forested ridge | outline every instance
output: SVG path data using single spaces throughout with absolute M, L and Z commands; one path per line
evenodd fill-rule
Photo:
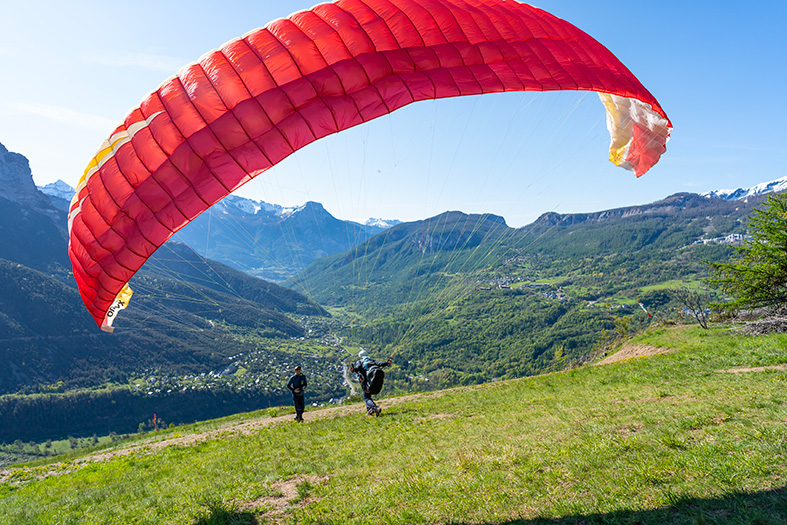
M 38 271 L 13 261 L 0 261 L 0 362 L 0 391 L 9 394 L 0 401 L 0 418 L 7 433 L 1 439 L 34 439 L 60 434 L 87 435 L 118 424 L 116 432 L 133 430 L 155 406 L 175 423 L 198 419 L 202 408 L 210 417 L 282 402 L 282 388 L 293 362 L 317 355 L 308 372 L 315 378 L 311 399 L 325 401 L 345 395 L 340 362 L 348 356 L 334 345 L 339 337 L 346 348 L 365 347 L 381 358 L 393 355 L 395 364 L 388 375 L 389 392 L 437 389 L 559 370 L 603 346 L 605 339 L 647 325 L 649 319 L 636 305 L 641 301 L 659 318 L 680 315 L 680 307 L 666 290 L 679 283 L 699 283 L 708 274 L 704 261 L 728 258 L 731 248 L 716 238 L 746 233 L 746 217 L 753 203 L 734 203 L 682 193 L 652 205 L 588 214 L 566 215 L 546 214 L 526 228 L 509 228 L 502 217 L 448 212 L 427 220 L 397 225 L 347 252 L 320 259 L 283 289 L 200 257 L 185 246 L 172 242 L 159 251 L 130 284 L 135 291 L 132 307 L 124 311 L 115 334 L 99 333 L 81 302 L 67 270 L 53 256 Z
M 88 313 L 76 289 L 66 254 L 65 214 L 55 208 L 29 207 L 0 197 L 0 421 L 0 441 L 90 435 L 96 432 L 130 432 L 153 416 L 152 408 L 167 414 L 169 422 L 186 422 L 270 405 L 280 400 L 292 360 L 326 352 L 319 341 L 325 332 L 309 328 L 331 320 L 319 305 L 294 291 L 249 276 L 221 264 L 201 258 L 185 245 L 170 243 L 156 253 L 130 283 L 135 292 L 131 308 L 126 309 L 112 334 L 101 332 Z M 325 400 L 342 394 L 340 372 L 332 359 L 321 366 L 313 388 L 315 399 Z
M 761 198 L 733 202 L 680 193 L 653 204 L 589 214 L 545 214 L 532 224 L 519 229 L 509 228 L 500 218 L 449 213 L 424 221 L 399 225 L 344 254 L 323 258 L 288 283 L 353 320 L 344 334 L 352 344 L 371 348 L 382 356 L 393 355 L 402 372 L 391 381 L 402 389 L 429 389 L 530 375 L 562 368 L 601 348 L 610 337 L 624 335 L 653 321 L 637 303 L 641 303 L 660 319 L 682 319 L 684 307 L 669 290 L 689 286 L 702 291 L 708 272 L 706 261 L 726 260 L 731 252 L 730 244 L 747 233 L 746 216 Z

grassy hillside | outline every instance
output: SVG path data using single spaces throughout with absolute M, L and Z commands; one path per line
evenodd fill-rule
M 304 425 L 260 413 L 229 421 L 171 429 L 120 455 L 78 459 L 4 472 L 0 484 L 0 513 L 8 523 L 351 523 L 433 524 L 736 523 L 787 523 L 787 394 L 787 335 L 741 336 L 722 326 L 709 331 L 676 327 L 653 329 L 630 342 L 673 350 L 669 353 L 553 374 L 383 400 L 383 418 L 363 416 L 360 405 L 307 413 Z M 733 369 L 772 366 L 737 373 Z M 394 365 L 391 377 L 402 372 Z

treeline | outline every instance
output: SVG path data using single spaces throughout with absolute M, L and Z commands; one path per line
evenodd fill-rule
M 256 351 L 257 344 L 240 342 L 220 332 L 202 331 L 167 333 L 163 331 L 140 330 L 133 333 L 87 334 L 25 338 L 0 342 L 0 381 L 0 393 L 28 393 L 45 392 L 58 383 L 62 390 L 97 387 L 110 383 L 121 384 L 149 369 L 165 369 L 169 375 L 191 374 L 223 369 L 229 364 L 228 357 L 239 353 Z M 276 352 L 277 358 L 285 358 L 285 354 Z
M 239 295 L 224 293 L 154 274 L 142 274 L 132 283 L 136 290 L 133 307 L 124 312 L 124 317 L 113 334 L 101 332 L 87 312 L 73 284 L 65 284 L 55 277 L 0 258 L 0 394 L 46 392 L 54 384 L 60 384 L 63 389 L 90 388 L 112 383 L 125 383 L 127 378 L 146 368 L 166 368 L 172 374 L 201 372 L 226 366 L 229 357 L 239 353 L 257 351 L 263 340 L 300 338 L 305 335 L 301 323 L 291 318 L 292 313 L 263 308 Z M 281 288 L 283 296 L 304 298 L 292 291 Z M 255 279 L 240 276 L 238 282 Z
M 418 314 L 379 320 L 355 327 L 349 333 L 349 339 L 369 348 L 382 359 L 393 355 L 399 374 L 390 374 L 392 388 L 421 390 L 487 382 L 495 379 L 520 377 L 561 369 L 570 362 L 590 352 L 598 342 L 603 332 L 615 330 L 614 315 L 603 309 L 584 309 L 576 300 L 563 302 L 546 297 L 542 293 L 498 290 L 482 293 L 476 292 L 445 308 L 423 310 Z
M 147 428 L 154 414 L 168 424 L 185 424 L 268 407 L 292 404 L 292 397 L 288 394 L 268 394 L 257 391 L 239 391 L 232 389 L 199 390 L 183 392 L 173 392 L 166 395 L 149 395 L 134 392 L 125 387 L 105 390 L 77 391 L 61 394 L 22 396 L 0 396 L 0 442 L 12 442 L 17 440 L 42 442 L 48 439 L 62 439 L 66 436 L 85 437 L 101 435 L 134 433 Z M 344 388 L 331 391 L 326 388 L 309 390 L 308 403 L 328 401 L 331 397 L 345 396 Z

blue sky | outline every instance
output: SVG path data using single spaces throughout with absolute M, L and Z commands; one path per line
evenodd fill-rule
M 316 199 L 338 218 L 357 220 L 376 217 L 416 220 L 450 209 L 500 214 L 513 226 L 524 226 L 545 211 L 586 212 L 650 202 L 680 191 L 699 192 L 750 185 L 787 176 L 782 158 L 787 152 L 785 94 L 787 37 L 781 25 L 787 17 L 787 4 L 780 2 L 737 3 L 700 1 L 622 2 L 574 0 L 543 0 L 536 5 L 580 27 L 614 52 L 658 99 L 675 126 L 666 154 L 658 165 L 640 179 L 608 162 L 604 110 L 595 93 L 506 94 L 417 103 L 363 126 L 317 141 L 238 191 L 243 196 L 289 206 Z M 313 1 L 150 2 L 116 3 L 76 1 L 70 3 L 31 0 L 1 6 L 0 57 L 0 144 L 29 158 L 35 182 L 40 186 L 61 179 L 74 186 L 101 142 L 132 107 L 185 64 L 195 61 L 204 53 L 271 20 L 314 5 Z

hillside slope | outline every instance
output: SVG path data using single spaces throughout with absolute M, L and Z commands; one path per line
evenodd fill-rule
M 35 187 L 27 158 L 10 152 L 0 146 L 0 297 L 0 443 L 117 432 L 134 432 L 158 411 L 167 411 L 170 422 L 187 422 L 280 403 L 293 358 L 306 362 L 319 371 L 312 384 L 314 393 L 326 401 L 343 394 L 341 367 L 323 354 L 331 351 L 314 325 L 329 322 L 324 309 L 294 291 L 249 276 L 224 265 L 198 256 L 186 245 L 169 242 L 156 252 L 130 282 L 135 294 L 130 308 L 123 312 L 113 334 L 102 333 L 89 316 L 75 285 L 67 252 L 66 200 L 47 196 Z
M 184 244 L 166 243 L 130 281 L 135 293 L 132 307 L 123 313 L 114 334 L 101 333 L 91 320 L 78 293 L 67 253 L 67 214 L 52 202 L 65 203 L 64 199 L 48 196 L 36 188 L 27 159 L 22 154 L 12 153 L 0 144 L 0 175 L 4 184 L 0 188 L 0 395 L 10 393 L 61 392 L 76 388 L 90 388 L 121 383 L 155 369 L 163 375 L 203 373 L 226 367 L 230 359 L 239 354 L 258 351 L 263 344 L 305 336 L 303 319 L 308 316 L 325 317 L 326 310 L 294 291 L 249 276 L 199 256 Z
M 345 251 L 366 240 L 383 228 L 367 227 L 353 222 L 336 219 L 319 203 L 309 202 L 288 213 L 276 213 L 263 209 L 243 211 L 236 204 L 248 204 L 253 202 L 230 195 L 178 232 L 175 238 L 193 247 L 196 251 L 256 277 L 277 281 L 281 281 L 297 273 L 314 261 L 326 255 Z
M 100 457 L 5 472 L 0 485 L 0 512 L 11 523 L 52 523 L 73 517 L 93 523 L 342 523 L 441 524 L 632 523 L 655 524 L 712 523 L 784 523 L 787 519 L 787 466 L 785 459 L 787 400 L 783 387 L 787 374 L 783 367 L 729 374 L 729 370 L 787 364 L 787 335 L 749 337 L 731 334 L 727 326 L 706 332 L 696 328 L 655 329 L 631 342 L 672 349 L 661 355 L 535 377 L 384 400 L 382 418 L 370 418 L 349 406 L 331 414 L 307 411 L 305 424 L 270 420 L 265 414 L 251 414 L 231 426 L 214 423 L 174 429 L 150 437 L 156 442 L 116 457 L 109 452 Z
M 382 355 L 394 355 L 408 366 L 407 373 L 396 385 L 404 390 L 438 388 L 535 374 L 564 368 L 565 364 L 588 354 L 613 331 L 652 322 L 637 304 L 641 302 L 658 318 L 680 317 L 682 305 L 669 293 L 669 289 L 689 285 L 699 289 L 708 272 L 704 261 L 725 260 L 731 253 L 730 243 L 739 242 L 747 232 L 746 218 L 763 197 L 734 202 L 682 192 L 650 204 L 583 214 L 545 214 L 532 224 L 519 229 L 509 228 L 501 217 L 450 212 L 422 221 L 398 225 L 347 252 L 319 260 L 286 284 L 339 313 L 350 315 L 352 327 L 341 333 L 349 343 L 373 349 Z

